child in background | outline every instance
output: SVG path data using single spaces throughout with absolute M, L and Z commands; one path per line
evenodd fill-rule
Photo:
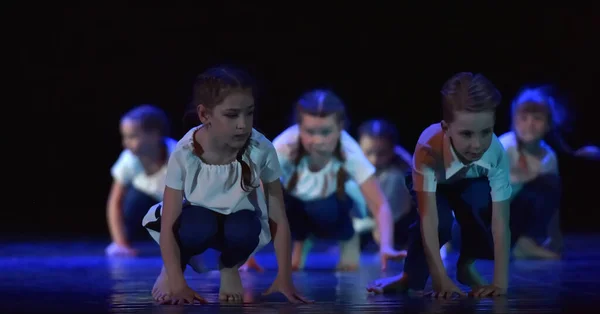
M 394 223 L 394 243 L 396 249 L 403 249 L 407 241 L 408 229 L 418 216 L 416 208 L 412 203 L 412 198 L 406 186 L 405 176 L 410 169 L 413 156 L 402 147 L 398 145 L 398 133 L 396 127 L 386 120 L 378 119 L 364 122 L 358 129 L 360 146 L 367 158 L 376 168 L 375 175 L 390 206 Z M 379 243 L 379 234 L 376 228 L 367 228 L 374 225 L 371 217 L 355 219 L 355 228 L 358 233 L 372 231 L 374 241 Z M 359 230 L 359 225 L 365 225 L 364 230 Z M 366 210 L 361 216 L 368 216 Z M 363 237 L 364 242 L 369 237 Z
M 559 226 L 558 216 L 561 198 L 561 184 L 559 173 L 557 154 L 543 139 L 551 132 L 557 132 L 563 120 L 555 102 L 541 87 L 533 89 L 524 89 L 516 98 L 512 105 L 511 111 L 512 119 L 512 131 L 503 134 L 499 139 L 503 145 L 508 155 L 510 163 L 510 174 L 512 189 L 511 213 L 515 213 L 512 218 L 522 222 L 526 231 L 518 240 L 513 251 L 514 258 L 535 258 L 550 259 L 559 258 L 558 254 L 539 245 L 543 241 L 547 239 L 546 244 L 558 250 L 562 247 L 562 238 Z M 555 220 L 549 231 L 551 220 Z M 548 238 L 549 232 L 553 236 Z
M 352 195 L 348 195 L 346 187 L 352 183 L 356 184 L 376 219 L 380 234 L 380 248 L 382 268 L 386 268 L 388 259 L 404 258 L 405 253 L 393 250 L 393 221 L 388 203 L 375 176 L 375 169 L 367 159 L 356 141 L 344 130 L 345 116 L 345 105 L 332 91 L 314 90 L 303 95 L 296 104 L 297 123 L 284 131 L 273 140 L 283 172 L 282 180 L 285 187 L 286 206 L 293 240 L 292 268 L 299 269 L 303 267 L 301 262 L 304 249 L 304 242 L 311 235 L 320 238 L 340 241 L 341 255 L 338 270 L 354 270 L 358 267 L 360 255 L 360 240 L 354 230 L 350 213 L 354 203 Z
M 131 244 L 132 240 L 149 239 L 146 231 L 140 224 L 149 207 L 162 199 L 165 183 L 165 177 L 167 170 L 167 161 L 177 142 L 169 137 L 169 122 L 165 113 L 160 109 L 151 105 L 141 105 L 129 111 L 121 118 L 120 129 L 124 149 L 111 170 L 113 181 L 108 199 L 107 210 L 107 220 L 112 242 L 106 249 L 106 254 L 110 256 L 132 256 L 137 253 Z
M 412 181 L 408 184 L 416 193 L 419 217 L 411 228 L 411 235 L 403 274 L 378 280 L 366 287 L 368 291 L 382 293 L 392 290 L 423 290 L 431 273 L 434 296 L 446 298 L 456 294 L 465 295 L 446 273 L 440 254 L 440 247 L 450 240 L 454 213 L 461 230 L 462 243 L 456 273 L 458 281 L 472 288 L 472 294 L 477 297 L 495 296 L 505 294 L 508 286 L 508 270 L 510 246 L 512 242 L 509 224 L 510 197 L 512 190 L 509 177 L 509 159 L 494 132 L 496 109 L 502 98 L 495 87 L 482 74 L 459 73 L 447 81 L 442 89 L 443 121 L 430 126 L 423 131 L 416 145 L 412 166 Z M 475 259 L 493 259 L 495 263 L 493 284 L 489 285 L 480 277 L 474 266 Z
M 169 160 L 163 202 L 151 207 L 142 223 L 160 246 L 164 264 L 152 291 L 154 299 L 163 303 L 180 304 L 206 301 L 190 288 L 186 282 L 183 273 L 191 258 L 211 248 L 221 252 L 219 263 L 221 280 L 219 296 L 220 301 L 242 302 L 244 291 L 238 269 L 251 255 L 269 242 L 276 232 L 274 243 L 279 269 L 277 277 L 266 293 L 281 292 L 293 303 L 308 302 L 296 290 L 292 282 L 290 256 L 290 233 L 287 220 L 280 181 L 281 171 L 276 152 L 271 142 L 253 128 L 254 90 L 248 76 L 240 70 L 226 67 L 216 67 L 208 70 L 197 77 L 194 87 L 192 104 L 202 124 L 190 130 L 178 143 Z M 269 217 L 274 221 L 274 230 L 270 230 Z M 262 181 L 265 190 L 258 188 Z

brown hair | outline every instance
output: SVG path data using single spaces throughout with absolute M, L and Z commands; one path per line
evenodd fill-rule
M 136 107 L 127 112 L 122 116 L 121 121 L 126 120 L 131 120 L 139 122 L 142 130 L 146 132 L 158 131 L 161 136 L 169 136 L 170 127 L 169 120 L 165 112 L 161 109 L 153 105 L 148 104 L 144 104 Z
M 335 119 L 340 125 L 344 125 L 346 118 L 346 111 L 345 106 L 339 97 L 331 91 L 325 90 L 313 90 L 302 95 L 295 105 L 295 110 L 296 120 L 298 124 L 302 124 L 302 115 L 306 114 L 319 117 L 327 117 L 333 115 Z M 297 166 L 306 154 L 306 151 L 302 145 L 300 137 L 298 137 L 298 147 L 294 161 L 295 169 L 286 188 L 291 191 L 295 188 L 298 180 Z M 345 194 L 344 185 L 348 177 L 347 172 L 341 166 L 337 174 L 337 181 L 336 191 L 339 199 L 345 199 Z M 342 151 L 341 142 L 341 136 L 333 153 L 334 157 L 345 163 L 345 157 Z
M 251 77 L 246 73 L 240 69 L 226 66 L 218 66 L 207 70 L 201 74 L 197 76 L 193 88 L 192 106 L 195 112 L 197 112 L 197 106 L 202 105 L 209 109 L 212 109 L 223 102 L 227 96 L 234 92 L 239 91 L 247 92 L 253 94 L 255 89 Z M 236 156 L 236 160 L 240 163 L 242 172 L 242 179 L 240 183 L 243 190 L 247 192 L 258 187 L 253 185 L 253 172 L 250 165 L 243 160 L 243 156 L 247 153 L 247 149 L 251 143 L 251 138 L 250 136 Z M 198 157 L 203 153 L 201 146 L 194 141 L 195 152 Z
M 358 132 L 359 137 L 366 136 L 385 140 L 393 152 L 393 157 L 391 161 L 391 165 L 395 165 L 403 171 L 407 171 L 411 167 L 410 163 L 403 159 L 395 150 L 396 146 L 399 142 L 399 137 L 397 127 L 386 119 L 374 119 L 363 122 L 359 127 Z
M 443 118 L 447 123 L 454 121 L 454 112 L 459 111 L 464 111 L 477 113 L 482 112 L 495 112 L 497 107 L 501 101 L 501 95 L 492 83 L 481 74 L 473 74 L 469 72 L 462 72 L 455 75 L 443 84 L 442 92 Z

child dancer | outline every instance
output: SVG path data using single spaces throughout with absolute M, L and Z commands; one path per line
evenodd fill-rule
M 510 174 L 512 189 L 511 213 L 515 213 L 512 218 L 526 225 L 522 227 L 525 232 L 516 243 L 513 253 L 516 258 L 559 258 L 558 254 L 539 246 L 537 240 L 544 240 L 548 235 L 548 228 L 553 216 L 557 218 L 560 204 L 561 190 L 557 156 L 553 149 L 543 140 L 550 132 L 556 132 L 562 121 L 554 101 L 542 88 L 523 90 L 514 101 L 512 107 L 512 114 L 513 130 L 499 137 L 508 155 L 510 163 Z M 555 219 L 550 232 L 554 237 L 548 239 L 547 244 L 557 249 L 562 246 L 562 238 L 559 227 L 559 220 Z
M 358 267 L 360 254 L 359 238 L 354 231 L 350 214 L 353 204 L 352 198 L 345 192 L 346 183 L 353 182 L 358 185 L 377 221 L 381 235 L 380 249 L 382 261 L 382 269 L 386 267 L 388 259 L 405 257 L 405 253 L 393 250 L 393 222 L 389 206 L 374 175 L 375 169 L 363 154 L 358 144 L 343 128 L 345 121 L 345 105 L 332 91 L 315 90 L 302 95 L 296 106 L 297 123 L 284 131 L 273 141 L 283 172 L 282 180 L 285 187 L 286 205 L 294 244 L 292 256 L 292 267 L 300 270 L 304 242 L 310 234 L 320 238 L 334 239 L 341 242 L 341 256 L 338 268 L 342 270 L 353 270 Z
M 397 249 L 402 247 L 406 244 L 409 225 L 413 223 L 417 216 L 416 209 L 413 208 L 411 195 L 406 186 L 405 177 L 407 172 L 410 168 L 413 156 L 402 147 L 398 145 L 398 136 L 396 127 L 386 120 L 378 119 L 364 122 L 359 128 L 359 143 L 364 153 L 368 159 L 376 168 L 375 176 L 380 184 L 384 194 L 390 205 L 394 222 L 394 243 Z M 372 232 L 374 241 L 379 242 L 377 229 Z M 362 221 L 370 221 L 370 217 L 359 220 Z
M 473 288 L 472 294 L 479 297 L 500 295 L 505 293 L 508 285 L 508 267 L 511 236 L 509 225 L 509 199 L 512 191 L 509 179 L 509 162 L 501 144 L 493 132 L 496 108 L 500 104 L 501 96 L 494 86 L 482 74 L 459 73 L 446 82 L 443 88 L 443 121 L 430 126 L 423 131 L 416 146 L 412 167 L 412 188 L 416 193 L 420 219 L 414 223 L 403 274 L 378 280 L 368 286 L 367 291 L 379 293 L 397 289 L 401 290 L 412 289 L 422 291 L 431 272 L 434 297 L 449 297 L 454 294 L 465 295 L 446 274 L 439 252 L 440 247 L 450 240 L 453 220 L 452 210 L 462 230 L 462 243 L 457 268 L 458 281 Z M 493 284 L 486 285 L 473 267 L 475 259 L 494 259 L 495 263 Z
M 162 200 L 167 169 L 167 161 L 177 142 L 168 137 L 169 123 L 166 114 L 160 109 L 151 105 L 141 105 L 127 112 L 122 118 L 120 124 L 123 145 L 125 149 L 121 154 L 111 170 L 113 181 L 108 200 L 107 209 L 107 220 L 112 240 L 105 253 L 110 256 L 131 256 L 137 254 L 130 244 L 132 240 L 147 239 L 147 233 L 140 224 L 149 207 Z
M 200 254 L 209 247 L 221 251 L 219 263 L 221 278 L 219 300 L 240 302 L 244 293 L 238 269 L 248 257 L 268 243 L 272 236 L 269 226 L 269 216 L 275 222 L 277 235 L 274 239 L 279 272 L 273 284 L 266 293 L 281 292 L 292 302 L 307 302 L 294 288 L 291 277 L 290 252 L 290 233 L 284 207 L 280 178 L 281 172 L 276 152 L 271 142 L 253 128 L 254 97 L 249 78 L 239 70 L 223 67 L 208 69 L 196 79 L 193 94 L 193 104 L 202 124 L 190 130 L 179 142 L 169 160 L 163 202 L 151 207 L 142 223 L 160 246 L 164 264 L 153 288 L 153 299 L 166 303 L 179 304 L 206 301 L 189 287 L 182 274 L 191 257 Z M 258 188 L 261 180 L 264 184 L 264 191 Z

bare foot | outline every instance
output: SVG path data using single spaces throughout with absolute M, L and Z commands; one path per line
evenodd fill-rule
M 462 260 L 460 256 L 456 268 L 456 278 L 458 282 L 462 284 L 470 287 L 474 289 L 478 287 L 484 286 L 488 284 L 480 275 L 476 268 L 474 266 L 474 260 Z
M 156 280 L 152 290 L 152 295 L 154 300 L 159 302 L 163 301 L 167 299 L 171 296 L 170 288 L 168 283 L 168 279 L 165 267 L 163 266 L 159 275 Z
M 245 272 L 251 270 L 249 269 L 253 269 L 257 271 L 258 272 L 264 272 L 264 271 L 263 267 L 258 264 L 254 256 L 252 256 L 240 267 L 240 271 L 244 271 Z
M 403 272 L 402 274 L 395 276 L 384 278 L 378 279 L 371 283 L 367 287 L 367 291 L 372 292 L 377 294 L 381 294 L 393 292 L 405 292 L 408 290 L 406 286 L 407 282 L 406 275 L 405 277 Z
M 560 255 L 539 245 L 532 239 L 526 237 L 522 237 L 518 239 L 518 240 L 512 252 L 515 259 L 560 259 Z
M 337 266 L 337 270 L 344 271 L 353 271 L 357 270 L 359 266 L 360 256 L 360 239 L 358 234 L 355 234 L 350 240 L 346 241 L 340 242 L 340 261 Z
M 220 284 L 219 299 L 220 301 L 237 302 L 243 302 L 244 291 L 239 272 L 237 267 L 232 268 L 224 268 L 220 270 Z

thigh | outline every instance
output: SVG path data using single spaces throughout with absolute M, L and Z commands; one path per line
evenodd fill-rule
M 182 211 L 175 223 L 173 229 L 179 242 L 180 246 L 191 248 L 201 248 L 205 249 L 214 246 L 217 235 L 221 228 L 218 217 L 219 214 L 214 212 L 211 210 L 203 207 L 191 205 L 187 205 L 182 208 Z
M 223 216 L 223 233 L 224 241 L 231 241 L 238 242 L 252 239 L 253 240 L 258 238 L 262 229 L 260 218 L 255 210 L 242 210 L 231 214 Z

